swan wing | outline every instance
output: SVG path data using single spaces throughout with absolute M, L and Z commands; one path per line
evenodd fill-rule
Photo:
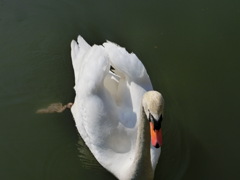
M 108 55 L 110 60 L 111 65 L 116 69 L 116 73 L 121 77 L 119 84 L 118 93 L 119 99 L 121 99 L 121 104 L 123 107 L 127 106 L 131 108 L 136 112 L 134 113 L 139 113 L 142 97 L 145 92 L 153 89 L 152 86 L 149 76 L 143 64 L 142 63 L 134 53 L 128 53 L 125 48 L 121 47 L 116 44 L 109 41 L 107 41 L 107 42 L 103 44 Z
M 103 44 L 107 53 L 109 54 L 110 62 L 115 69 L 119 71 L 120 76 L 125 77 L 120 80 L 118 92 L 118 96 L 122 98 L 122 106 L 125 107 L 131 104 L 131 107 L 136 114 L 136 119 L 139 119 L 139 114 L 142 97 L 145 92 L 153 89 L 149 76 L 143 64 L 134 53 L 128 53 L 125 48 L 123 48 L 116 44 L 109 41 Z M 155 169 L 161 152 L 161 148 L 156 149 L 152 146 L 150 150 L 151 154 L 151 161 L 153 169 Z M 132 125 L 136 122 L 132 121 L 128 122 L 128 124 Z
M 75 87 L 76 95 L 74 103 L 71 110 L 78 130 L 83 139 L 93 154 L 100 164 L 117 176 L 122 174 L 119 170 L 123 166 L 127 169 L 129 162 L 125 159 L 131 157 L 131 140 L 128 136 L 127 131 L 122 124 L 119 124 L 119 114 L 121 114 L 116 104 L 111 95 L 104 86 L 104 79 L 109 73 L 110 66 L 108 57 L 103 47 L 94 45 L 85 52 L 84 59 L 80 59 L 85 63 L 82 63 L 81 71 L 75 72 L 75 75 L 77 79 Z
M 149 77 L 144 66 L 137 56 L 133 53 L 128 53 L 125 48 L 121 47 L 116 44 L 109 41 L 107 41 L 107 42 L 103 44 L 107 53 L 108 53 L 111 63 L 113 66 L 115 68 L 120 71 L 121 75 L 124 75 L 128 80 L 133 81 L 140 84 L 141 85 L 145 83 L 149 85 L 151 88 L 151 82 Z

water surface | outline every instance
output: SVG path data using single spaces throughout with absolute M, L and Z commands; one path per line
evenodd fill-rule
M 189 1 L 185 0 L 157 1 L 101 1 L 74 0 L 70 1 L 62 0 L 38 0 L 34 1 L 26 0 L 0 0 L 0 112 L 1 116 L 0 135 L 0 179 L 37 179 L 41 180 L 64 179 L 72 180 L 83 179 L 116 179 L 97 163 L 77 133 L 71 113 L 67 111 L 61 114 L 51 114 L 41 115 L 34 113 L 38 108 L 42 108 L 53 102 L 59 102 L 66 103 L 73 100 L 75 95 L 73 90 L 74 80 L 70 56 L 70 41 L 80 34 L 91 44 L 95 43 L 102 44 L 106 39 L 116 42 L 130 51 L 135 52 L 145 65 L 153 83 L 154 88 L 163 93 L 166 103 L 165 119 L 163 123 L 164 143 L 159 163 L 156 170 L 155 179 L 174 180 L 184 179 L 188 180 L 197 179 L 239 179 L 240 142 L 239 94 L 240 90 L 239 79 L 240 16 L 239 1 L 234 0 L 228 1 Z

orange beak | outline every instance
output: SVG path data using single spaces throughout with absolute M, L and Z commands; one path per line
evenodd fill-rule
M 150 127 L 151 139 L 151 143 L 154 147 L 158 148 L 162 146 L 162 129 L 156 130 L 154 130 L 154 123 L 152 122 L 150 122 Z

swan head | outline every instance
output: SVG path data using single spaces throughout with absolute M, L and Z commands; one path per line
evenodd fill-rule
M 152 146 L 156 147 L 154 148 L 159 148 L 162 144 L 162 134 L 161 125 L 163 118 L 164 100 L 161 94 L 157 91 L 149 91 L 144 94 L 142 102 L 143 108 L 147 118 L 148 119 L 150 124 L 151 142 Z

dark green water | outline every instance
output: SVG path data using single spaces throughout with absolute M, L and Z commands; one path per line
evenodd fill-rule
M 96 162 L 78 135 L 71 113 L 67 111 L 61 114 L 54 114 L 40 115 L 34 112 L 39 108 L 44 107 L 53 102 L 66 102 L 73 101 L 74 95 L 73 87 L 74 83 L 70 54 L 70 41 L 80 34 L 91 44 L 96 43 L 100 44 L 107 39 L 116 42 L 137 54 L 147 68 L 155 89 L 161 91 L 165 98 L 166 104 L 166 109 L 163 127 L 164 143 L 161 156 L 156 171 L 155 179 L 172 180 L 240 179 L 240 118 L 239 114 L 240 90 L 240 57 L 239 53 L 240 45 L 240 1 L 235 0 L 225 1 L 221 0 L 203 1 L 198 0 L 140 1 L 114 1 L 60 0 L 38 0 L 34 1 L 26 0 L 0 0 L 0 140 L 0 179 L 7 180 L 43 180 L 115 179 Z

